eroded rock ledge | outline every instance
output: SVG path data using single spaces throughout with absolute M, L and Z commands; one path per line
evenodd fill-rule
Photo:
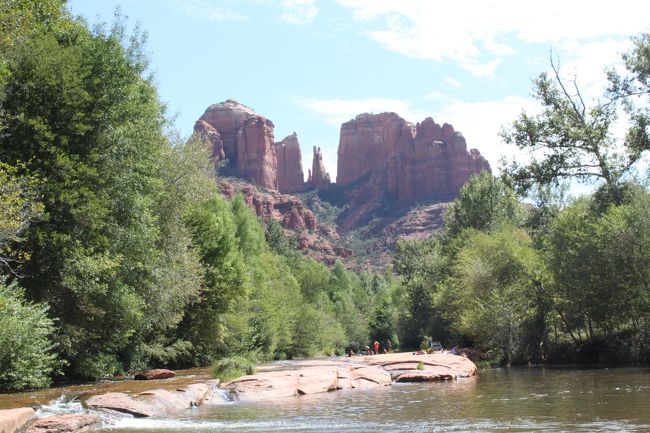
M 388 386 L 393 382 L 424 382 L 456 379 L 474 376 L 477 370 L 475 364 L 465 357 L 446 354 L 438 354 L 416 355 L 408 353 L 397 353 L 372 356 L 345 358 L 334 361 L 304 361 L 299 368 L 294 370 L 262 372 L 251 376 L 244 376 L 222 385 L 223 389 L 229 390 L 238 400 L 249 401 L 273 400 L 279 398 L 326 392 L 344 389 L 359 389 Z
M 276 370 L 265 366 L 260 373 L 243 377 L 221 384 L 216 380 L 191 384 L 174 390 L 154 389 L 134 395 L 112 392 L 91 396 L 84 403 L 85 408 L 91 412 L 82 414 L 70 414 L 33 419 L 35 414 L 33 408 L 26 408 L 0 411 L 0 433 L 13 433 L 25 430 L 29 433 L 78 433 L 101 427 L 100 413 L 121 413 L 136 417 L 157 417 L 203 405 L 219 404 L 228 401 L 228 396 L 241 401 L 267 401 L 282 398 L 321 393 L 345 389 L 363 389 L 389 386 L 394 382 L 423 382 L 449 380 L 475 376 L 477 371 L 476 365 L 466 357 L 447 354 L 437 354 L 417 355 L 409 353 L 396 353 L 372 356 L 343 358 L 332 360 L 315 360 L 297 361 L 290 370 Z

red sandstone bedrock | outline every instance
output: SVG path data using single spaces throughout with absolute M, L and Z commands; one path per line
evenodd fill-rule
M 394 382 L 424 382 L 456 379 L 474 376 L 477 371 L 476 365 L 465 357 L 447 354 L 416 355 L 409 353 L 396 353 L 372 356 L 343 358 L 332 361 L 308 360 L 299 362 L 296 369 L 284 371 L 265 371 L 254 375 L 244 376 L 224 384 L 219 388 L 228 390 L 240 401 L 266 401 L 280 398 L 321 393 L 344 389 L 362 389 L 389 386 Z M 223 397 L 217 392 L 218 380 L 188 385 L 172 391 L 161 389 L 155 389 L 134 395 L 112 392 L 89 397 L 84 403 L 86 408 L 99 411 L 120 412 L 139 417 L 160 416 L 202 405 L 218 404 L 223 402 Z M 43 418 L 33 421 L 34 411 L 31 407 L 0 411 L 0 433 L 13 433 L 29 426 L 30 433 L 55 432 L 77 433 L 100 427 L 100 419 L 92 414 L 67 415 Z
M 393 382 L 425 382 L 456 379 L 474 376 L 477 371 L 476 365 L 465 357 L 447 354 L 438 354 L 416 355 L 409 353 L 395 353 L 374 356 L 343 358 L 336 361 L 320 362 L 316 361 L 304 363 L 302 368 L 286 371 L 270 371 L 242 377 L 221 385 L 221 387 L 230 390 L 240 401 L 260 401 L 347 389 L 359 389 L 388 386 Z

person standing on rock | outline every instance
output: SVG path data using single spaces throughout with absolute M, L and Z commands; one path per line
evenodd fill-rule
M 375 341 L 374 344 L 374 353 L 375 355 L 379 354 L 379 350 L 380 344 L 378 341 Z
M 390 338 L 387 341 L 387 352 L 391 352 L 392 348 L 392 342 Z

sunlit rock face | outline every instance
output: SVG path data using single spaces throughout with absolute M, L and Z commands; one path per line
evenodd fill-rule
M 304 174 L 302 165 L 300 145 L 296 132 L 288 136 L 281 141 L 275 144 L 275 149 L 277 164 L 278 190 L 283 193 L 291 193 L 303 191 L 305 187 L 304 180 Z
M 309 172 L 308 183 L 311 186 L 316 189 L 325 189 L 331 184 L 330 176 L 327 172 L 324 166 L 322 153 L 320 147 L 313 147 L 313 157 L 312 168 Z
M 405 205 L 433 196 L 446 199 L 455 197 L 465 182 L 474 174 L 485 170 L 490 171 L 489 163 L 474 148 L 468 152 L 465 138 L 449 124 L 438 125 L 430 117 L 415 125 L 404 120 L 395 113 L 370 114 L 365 113 L 342 125 L 338 151 L 337 176 L 337 184 L 343 186 L 348 185 L 365 178 L 378 188 L 382 188 L 400 204 Z
M 241 103 L 230 100 L 210 106 L 195 124 L 195 131 L 207 138 L 213 144 L 213 153 L 216 158 L 222 160 L 227 158 L 236 169 L 239 176 L 271 190 L 278 190 L 278 163 L 275 150 L 273 130 L 274 126 L 272 122 Z

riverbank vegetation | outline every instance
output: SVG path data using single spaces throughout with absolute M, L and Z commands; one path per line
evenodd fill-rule
M 0 0 L 0 375 L 1 391 L 47 386 L 52 379 L 91 380 L 149 368 L 205 366 L 224 358 L 225 370 L 255 361 L 342 353 L 375 340 L 415 348 L 427 335 L 446 344 L 475 345 L 504 363 L 591 360 L 607 362 L 650 362 L 650 194 L 633 170 L 650 145 L 647 114 L 648 74 L 648 38 L 639 37 L 635 50 L 625 57 L 629 76 L 609 75 L 611 85 L 606 102 L 591 108 L 565 90 L 558 77 L 541 76 L 535 86 L 544 111 L 538 116 L 522 116 L 504 135 L 506 141 L 542 154 L 525 165 L 510 164 L 502 179 L 486 174 L 473 177 L 447 212 L 444 233 L 430 240 L 399 243 L 393 268 L 382 274 L 354 273 L 339 262 L 330 267 L 304 257 L 276 221 L 259 221 L 240 195 L 228 202 L 217 192 L 209 146 L 197 138 L 183 139 L 174 132 L 147 66 L 143 32 L 129 32 L 119 14 L 112 26 L 94 26 L 71 16 L 62 0 Z M 561 179 L 601 180 L 594 194 L 571 200 L 564 199 Z M 615 141 L 611 129 L 618 107 L 623 107 L 631 124 L 623 144 Z
M 633 39 L 634 49 L 623 56 L 627 76 L 607 71 L 609 89 L 590 106 L 583 98 L 574 78 L 566 80 L 557 65 L 551 61 L 552 74 L 542 74 L 534 83 L 534 95 L 542 107 L 537 115 L 523 114 L 502 134 L 505 141 L 529 153 L 529 160 L 507 162 L 499 179 L 484 173 L 469 180 L 447 213 L 443 235 L 423 242 L 403 242 L 398 248 L 395 264 L 397 272 L 404 277 L 409 303 L 406 335 L 430 335 L 459 344 L 473 345 L 491 353 L 493 360 L 505 363 L 587 363 L 618 364 L 650 362 L 650 199 L 644 161 L 649 149 L 650 36 L 642 35 Z M 576 198 L 566 198 L 567 181 L 590 184 L 595 192 Z
M 254 360 L 342 353 L 347 345 L 367 343 L 376 298 L 383 302 L 394 282 L 391 277 L 352 274 L 339 262 L 332 269 L 301 256 L 276 222 L 261 223 L 240 196 L 228 202 L 217 193 L 208 145 L 197 139 L 182 140 L 174 132 L 160 100 L 143 51 L 144 34 L 137 29 L 128 32 L 123 18 L 117 15 L 113 26 L 92 26 L 70 15 L 62 0 L 3 0 L 0 15 L 0 196 L 0 390 L 41 387 L 58 378 L 84 380 L 108 377 L 156 366 L 184 367 L 209 365 L 213 360 L 238 354 Z

